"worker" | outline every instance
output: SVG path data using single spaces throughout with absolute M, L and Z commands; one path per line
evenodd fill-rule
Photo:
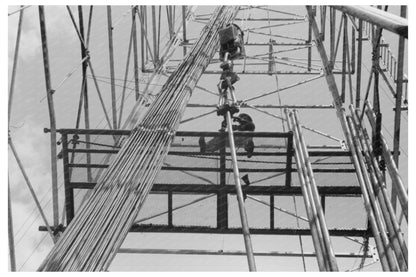
M 199 140 L 200 152 L 203 153 L 209 153 L 217 151 L 221 148 L 224 143 L 228 144 L 228 138 L 221 136 L 215 137 L 206 143 L 205 141 L 205 137 L 201 136 Z M 233 117 L 233 121 L 239 123 L 236 125 L 232 125 L 232 130 L 239 132 L 253 132 L 255 129 L 255 125 L 251 117 L 248 114 L 242 113 L 237 117 Z M 252 137 L 245 137 L 236 136 L 234 139 L 235 147 L 243 147 L 247 153 L 247 157 L 250 158 L 252 157 L 254 150 L 254 143 Z M 224 131 L 225 129 L 224 123 L 223 121 L 220 131 Z

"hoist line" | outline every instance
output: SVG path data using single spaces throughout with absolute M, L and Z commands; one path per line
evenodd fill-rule
M 178 68 L 169 78 L 141 121 L 135 127 L 130 135 L 109 167 L 100 177 L 89 199 L 81 207 L 77 215 L 69 225 L 59 241 L 53 248 L 38 270 L 43 271 L 102 271 L 107 269 L 117 252 L 139 212 L 166 157 L 184 111 L 197 82 L 213 56 L 218 44 L 218 29 L 233 21 L 238 9 L 235 5 L 216 8 L 210 21 L 203 30 L 200 38 Z

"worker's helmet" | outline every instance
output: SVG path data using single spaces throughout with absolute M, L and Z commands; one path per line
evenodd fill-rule
M 247 114 L 245 113 L 241 113 L 241 115 L 240 113 L 238 117 L 243 121 L 252 122 L 253 122 L 252 118 Z

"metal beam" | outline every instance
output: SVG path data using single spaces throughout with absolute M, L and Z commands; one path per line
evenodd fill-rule
M 358 18 L 381 27 L 406 38 L 408 38 L 408 23 L 407 19 L 406 19 L 370 6 L 331 6 L 336 9 Z
M 8 244 L 9 248 L 10 266 L 10 270 L 13 272 L 17 271 L 16 270 L 16 264 L 15 245 L 14 239 L 13 222 L 12 203 L 10 191 L 10 183 L 8 179 Z
M 225 230 L 221 230 L 217 228 L 208 227 L 204 226 L 179 226 L 169 227 L 168 225 L 150 224 L 135 224 L 130 228 L 130 232 L 157 233 L 198 233 L 221 234 L 236 234 L 241 235 L 242 231 L 241 228 L 229 228 Z M 310 230 L 308 229 L 277 228 L 274 229 L 250 228 L 250 234 L 255 235 L 310 235 Z M 330 229 L 328 233 L 332 236 L 342 236 L 357 237 L 372 236 L 371 230 L 370 232 L 366 229 Z M 39 226 L 39 231 L 46 231 L 46 228 L 43 226 Z
M 231 154 L 232 160 L 233 173 L 236 193 L 238 204 L 241 223 L 246 253 L 249 267 L 249 271 L 256 271 L 256 266 L 253 251 L 252 243 L 251 239 L 250 234 L 247 215 L 245 207 L 244 198 L 240 181 L 240 171 L 243 172 L 243 170 L 238 168 L 237 156 L 234 141 L 234 136 L 233 134 L 231 113 L 228 110 L 225 117 L 227 123 L 228 135 L 229 146 Z
M 187 37 L 186 20 L 186 11 L 187 7 L 188 6 L 184 5 L 182 7 L 182 24 L 183 36 L 183 40 L 182 45 L 187 43 Z M 186 47 L 183 47 L 183 56 L 185 56 L 187 52 L 187 51 Z
M 361 98 L 360 100 L 361 86 L 361 79 L 362 59 L 362 51 L 363 31 L 363 23 L 362 19 L 359 19 L 358 30 L 358 38 L 357 61 L 356 82 L 356 97 L 355 101 L 356 101 L 355 107 L 360 109 L 360 104 Z
M 235 251 L 227 250 L 208 250 L 186 249 L 155 249 L 133 248 L 120 248 L 118 253 L 123 254 L 155 254 L 188 255 L 208 255 L 231 256 L 243 256 L 247 254 L 243 251 L 233 250 Z M 305 253 L 291 252 L 284 252 L 273 251 L 269 252 L 254 252 L 254 256 L 282 257 L 315 257 L 316 253 L 309 252 Z M 336 253 L 335 256 L 339 258 L 372 258 L 372 255 L 367 254 L 355 253 Z
M 207 185 L 191 183 L 183 184 L 166 184 L 158 183 L 153 185 L 151 192 L 157 194 L 172 192 L 176 194 L 209 194 L 214 193 L 235 194 L 235 190 L 234 186 L 230 184 L 226 184 L 222 186 L 218 185 Z M 265 185 L 255 185 L 251 186 L 243 186 L 243 192 L 252 195 L 270 195 L 283 196 L 302 195 L 301 188 L 297 186 L 285 187 L 287 186 Z M 359 197 L 361 194 L 361 188 L 357 186 L 318 186 L 318 190 L 319 194 L 328 197 Z M 92 189 L 97 184 L 94 182 L 69 182 L 68 186 L 74 189 Z
M 68 224 L 73 220 L 75 214 L 74 209 L 74 189 L 75 188 L 70 185 L 71 175 L 69 171 L 69 165 L 68 167 L 69 162 L 68 155 L 68 143 L 67 134 L 63 134 L 61 138 L 62 144 L 62 151 L 63 165 L 64 177 L 65 199 L 65 205 L 67 225 Z
M 138 45 L 137 40 L 136 15 L 138 6 L 134 6 L 132 9 L 132 31 L 133 51 L 134 69 L 135 89 L 135 96 L 136 102 L 139 98 L 139 75 L 138 56 L 138 51 L 137 49 Z M 121 126 L 121 120 L 119 126 Z M 121 118 L 121 113 L 120 116 Z
M 285 71 L 276 71 L 275 74 L 282 75 L 321 75 L 322 73 L 323 72 L 317 70 L 313 71 L 292 71 L 289 70 Z M 243 71 L 234 71 L 239 75 L 269 75 L 269 71 L 267 70 L 247 70 Z M 219 70 L 206 70 L 205 69 L 204 74 L 210 74 L 219 75 L 223 72 Z M 175 71 L 176 67 L 176 65 L 172 66 L 167 66 L 166 71 L 167 74 L 171 74 Z M 146 73 L 152 73 L 156 70 L 152 69 L 147 69 L 143 71 Z M 336 74 L 342 74 L 342 72 L 340 71 L 334 71 L 331 73 Z
M 223 142 L 221 148 L 219 152 L 220 157 L 219 158 L 219 165 L 220 171 L 219 175 L 220 179 L 219 178 L 221 188 L 217 192 L 217 228 L 224 229 L 228 228 L 228 195 L 225 191 L 226 181 L 226 154 L 225 133 L 220 134 L 224 137 Z M 216 189 L 218 188 L 216 185 Z M 227 154 L 230 155 L 230 153 Z M 154 189 L 157 190 L 157 188 Z
M 175 166 L 162 166 L 162 170 L 179 171 L 186 171 L 209 172 L 218 172 L 222 171 L 218 168 L 204 167 L 197 167 Z M 282 172 L 286 172 L 289 170 L 286 168 L 241 168 L 240 171 L 243 172 L 252 172 L 257 173 L 266 172 L 273 173 Z M 313 172 L 320 173 L 355 173 L 355 168 L 316 168 Z M 107 168 L 110 166 L 107 164 L 96 164 L 74 163 L 69 163 L 67 167 L 78 168 Z M 232 168 L 228 168 L 224 171 L 229 172 L 233 172 Z M 291 172 L 296 172 L 296 169 L 291 169 Z
M 292 169 L 292 159 L 294 150 L 293 147 L 293 134 L 292 132 L 288 132 L 292 134 L 288 139 L 287 142 L 287 153 L 288 153 L 286 157 L 286 178 L 285 183 L 286 187 L 290 187 L 292 182 L 292 175 L 291 177 Z
M 79 96 L 83 99 L 84 111 L 84 119 L 85 129 L 90 129 L 89 110 L 88 88 L 87 77 L 87 73 L 88 61 L 83 59 L 88 58 L 86 45 L 81 42 L 80 44 L 81 48 L 81 58 L 84 60 L 82 64 L 82 79 L 81 96 Z M 79 29 L 81 38 L 85 41 L 84 29 L 83 16 L 83 7 L 78 5 L 79 25 Z M 87 169 L 87 179 L 89 182 L 92 181 L 91 169 Z M 86 148 L 89 149 L 90 147 L 89 143 L 90 141 L 90 136 L 86 134 Z M 87 164 L 91 164 L 91 156 L 87 152 L 86 159 Z
M 59 212 L 58 195 L 57 172 L 57 163 L 56 130 L 55 110 L 54 107 L 53 96 L 54 90 L 52 89 L 51 82 L 48 47 L 46 28 L 44 9 L 44 6 L 39 6 L 39 17 L 41 37 L 44 68 L 45 77 L 46 91 L 48 106 L 50 125 L 51 158 L 51 166 L 52 188 L 52 197 L 53 219 L 53 225 L 58 227 L 59 221 Z
M 395 104 L 394 127 L 393 150 L 393 159 L 395 163 L 397 168 L 399 168 L 399 161 L 400 139 L 401 112 L 402 95 L 403 91 L 404 57 L 405 43 L 403 36 L 399 38 L 398 61 L 397 72 L 396 95 Z M 391 197 L 392 203 L 394 210 L 396 210 L 397 194 L 396 190 L 393 188 Z M 406 17 L 406 6 L 401 6 L 401 10 L 400 14 L 402 17 Z
M 267 105 L 251 105 L 254 106 L 252 107 L 266 109 L 264 108 L 279 109 L 286 109 L 284 108 L 291 109 L 334 109 L 334 105 L 269 105 L 265 104 Z M 205 104 L 195 103 L 191 103 L 187 105 L 187 107 L 194 108 L 214 108 L 218 106 L 215 104 Z
M 117 109 L 116 105 L 115 86 L 114 65 L 113 43 L 113 36 L 112 31 L 113 33 L 112 22 L 112 17 L 111 6 L 107 6 L 107 28 L 108 32 L 109 48 L 110 71 L 111 90 L 111 94 L 113 122 L 113 129 L 118 129 L 117 124 Z
M 14 55 L 12 72 L 11 77 L 9 92 L 8 107 L 8 124 L 10 124 L 11 115 L 13 99 L 13 95 L 14 89 L 15 79 L 17 68 L 19 54 L 19 50 L 21 33 L 21 28 L 23 20 L 24 11 L 23 6 L 21 6 L 18 25 L 17 30 L 17 34 L 15 48 Z

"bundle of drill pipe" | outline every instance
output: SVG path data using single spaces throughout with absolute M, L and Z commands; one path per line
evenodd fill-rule
M 383 174 L 380 169 L 378 161 L 374 153 L 368 132 L 363 126 L 360 120 L 360 112 L 350 105 L 351 116 L 347 116 L 347 120 L 354 146 L 351 150 L 357 162 L 357 173 L 360 173 L 359 180 L 369 218 L 369 222 L 373 231 L 375 241 L 379 254 L 382 267 L 384 271 L 407 271 L 408 267 L 408 250 L 397 218 L 389 197 Z
M 218 30 L 233 21 L 238 11 L 238 6 L 223 6 L 216 8 L 210 20 L 203 30 L 199 39 L 177 69 L 169 78 L 143 118 L 136 126 L 109 167 L 100 177 L 89 199 L 79 210 L 76 216 L 67 228 L 41 265 L 37 271 L 106 271 L 128 233 L 142 206 L 164 161 L 194 87 L 213 56 L 219 44 Z
M 285 109 L 289 130 L 293 131 L 295 153 L 295 157 L 300 184 L 306 210 L 311 231 L 312 239 L 316 254 L 318 265 L 320 271 L 338 271 L 338 268 L 333 249 L 331 243 L 318 191 L 305 142 L 303 137 L 302 132 L 296 111 L 292 112 Z

